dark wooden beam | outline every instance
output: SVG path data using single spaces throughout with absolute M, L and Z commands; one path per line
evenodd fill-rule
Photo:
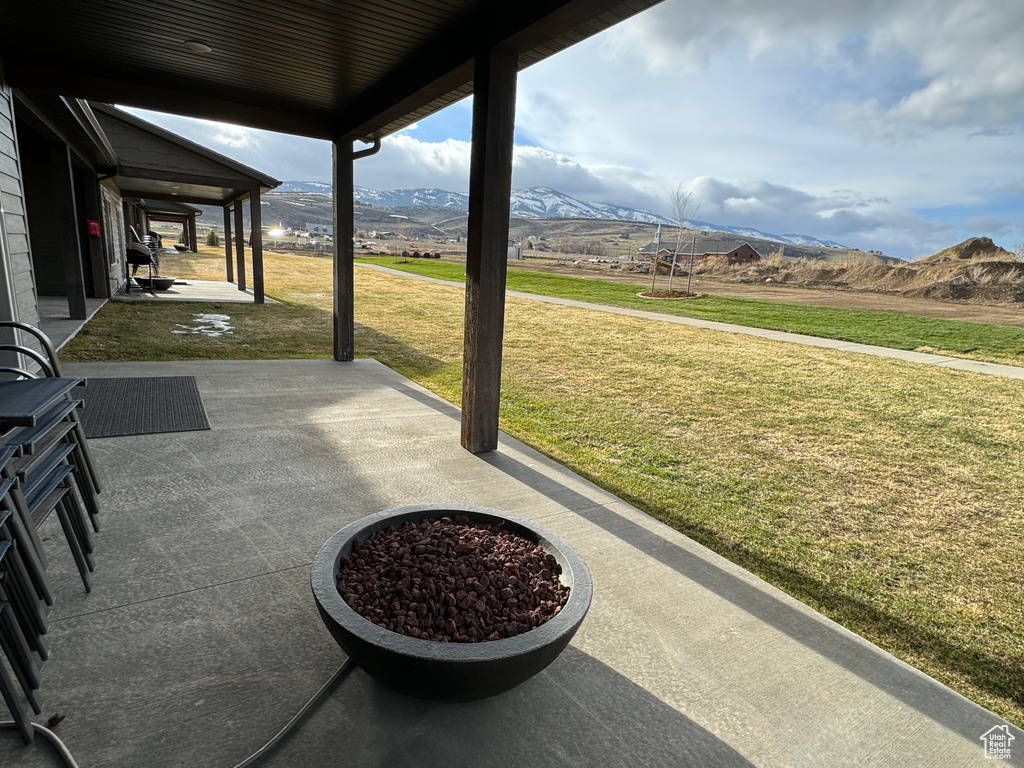
M 98 181 L 94 171 L 82 170 L 82 178 L 84 209 L 84 219 L 100 222 L 101 234 L 98 238 L 87 234 L 94 298 L 110 298 L 110 289 L 108 277 L 108 266 L 104 250 L 104 236 L 109 237 L 111 233 L 103 233 L 103 218 L 100 205 L 100 195 Z
M 354 359 L 354 256 L 353 238 L 354 216 L 354 162 L 352 141 L 338 140 L 333 143 L 333 212 L 334 249 L 333 270 L 334 283 L 333 298 L 333 333 L 334 359 L 340 361 L 350 361 Z
M 194 253 L 198 253 L 198 248 L 196 228 L 196 214 L 193 213 L 188 215 L 187 222 L 189 237 L 189 241 L 190 251 Z
M 75 197 L 71 156 L 70 149 L 67 144 L 52 144 L 50 152 L 54 199 L 53 222 L 59 230 L 60 256 L 62 260 L 70 315 L 70 319 L 87 319 L 85 284 L 78 221 L 78 215 Z
M 10 86 L 21 88 L 36 88 L 92 101 L 164 111 L 173 103 L 176 113 L 204 119 L 225 122 L 321 139 L 330 139 L 333 135 L 328 114 L 298 102 L 282 103 L 280 99 L 268 106 L 265 99 L 257 100 L 265 94 L 255 94 L 251 104 L 239 99 L 238 90 L 224 88 L 208 80 L 188 80 L 173 72 L 145 71 L 134 66 L 129 80 L 124 77 L 126 67 L 115 77 L 101 67 L 84 67 L 71 63 L 65 66 L 54 65 L 53 57 L 44 52 L 37 57 L 4 55 L 4 79 Z M 45 35 L 36 47 L 45 48 Z
M 243 212 L 243 201 L 240 199 L 234 203 L 235 223 L 235 229 L 237 286 L 240 291 L 246 290 L 244 252 L 244 235 Z
M 251 247 L 253 288 L 255 304 L 263 304 L 265 299 L 264 294 L 264 270 L 262 246 L 262 219 L 261 202 L 259 192 L 255 190 L 250 197 L 250 214 L 252 230 L 252 243 Z
M 145 179 L 171 182 L 181 184 L 193 184 L 199 186 L 216 187 L 232 190 L 243 190 L 247 192 L 259 187 L 250 179 L 210 176 L 170 170 L 129 166 L 121 166 L 118 176 L 127 179 Z M 126 187 L 130 188 L 130 183 L 126 183 Z M 146 197 L 148 193 L 140 196 Z
M 463 447 L 477 455 L 497 448 L 510 201 L 517 69 L 517 56 L 514 51 L 491 49 L 480 54 L 475 62 L 466 278 L 464 360 L 461 439 Z
M 226 282 L 234 282 L 234 274 L 232 252 L 232 239 L 231 210 L 231 206 L 224 206 L 223 210 L 224 216 L 224 240 L 225 256 L 226 278 Z
M 178 195 L 133 189 L 121 189 L 122 197 L 131 197 L 144 199 L 148 201 L 155 201 L 178 202 L 187 204 L 217 206 L 219 207 L 231 202 L 235 198 L 227 199 L 217 196 L 204 197 L 199 195 Z M 154 220 L 162 220 L 155 217 Z M 242 196 L 247 193 L 243 192 Z

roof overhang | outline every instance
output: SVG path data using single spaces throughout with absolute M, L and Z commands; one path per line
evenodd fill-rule
M 86 105 L 118 159 L 117 184 L 123 197 L 142 198 L 151 201 L 165 201 L 169 204 L 186 202 L 221 206 L 268 191 L 281 184 L 278 180 L 109 105 L 93 103 Z
M 278 0 L 250 0 L 244 4 L 211 0 L 61 0 L 47 3 L 0 0 L 0 71 L 7 84 L 22 89 L 38 89 L 73 97 L 163 111 L 324 139 L 371 140 L 393 132 L 471 94 L 474 58 L 482 51 L 498 47 L 515 52 L 520 70 L 655 4 L 660 0 L 521 0 L 515 3 L 495 3 L 488 0 L 348 0 L 326 3 L 282 3 Z M 193 52 L 185 46 L 190 39 L 209 46 L 209 52 Z

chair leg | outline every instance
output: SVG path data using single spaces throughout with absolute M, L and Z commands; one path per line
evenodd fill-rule
M 75 441 L 84 459 L 84 464 L 95 493 L 99 494 L 102 490 L 95 468 L 84 432 L 79 417 L 77 410 L 73 410 L 68 416 L 76 423 L 75 430 Z
M 34 727 L 30 719 L 30 715 L 25 709 L 17 695 L 14 684 L 7 672 L 2 660 L 0 660 L 0 693 L 10 712 L 15 723 L 16 728 L 26 745 L 32 743 L 34 736 Z
M 97 533 L 101 530 L 98 517 L 99 511 L 98 501 L 90 483 L 88 472 L 84 470 L 80 462 L 81 456 L 77 450 L 68 458 L 72 461 L 74 468 L 73 474 L 74 484 L 77 488 L 77 496 L 84 506 L 89 518 L 93 531 Z
M 39 561 L 44 569 L 48 568 L 48 561 L 43 550 L 42 543 L 32 521 L 33 519 L 29 507 L 20 487 L 16 485 L 9 493 L 9 497 L 12 501 L 18 513 L 26 527 L 32 544 L 38 556 Z
M 92 570 L 81 547 L 74 528 L 66 510 L 63 505 L 59 503 L 56 508 L 56 512 L 84 586 L 87 593 L 91 591 L 91 580 L 90 571 Z
M 39 673 L 43 661 L 37 657 L 30 648 L 23 632 L 8 605 L 8 609 L 0 617 L 0 629 L 6 654 L 16 675 L 21 683 L 27 697 L 31 697 L 34 690 L 38 689 L 41 683 Z
M 87 521 L 87 516 L 75 493 L 74 483 L 65 482 L 68 491 L 59 504 L 63 504 L 76 533 L 77 538 L 84 553 L 88 556 L 94 552 L 95 547 L 90 526 Z M 87 557 L 91 565 L 93 558 Z M 95 570 L 91 566 L 89 570 Z
M 54 602 L 54 593 L 43 563 L 40 549 L 34 543 L 37 539 L 34 526 L 30 521 L 27 523 L 11 499 L 6 498 L 0 501 L 0 510 L 6 510 L 11 512 L 11 516 L 8 522 L 13 539 L 18 542 L 19 551 L 35 591 L 39 598 L 48 606 L 52 606 Z
M 30 644 L 45 661 L 49 655 L 46 641 L 44 637 L 48 630 L 48 609 L 44 602 L 36 595 L 30 578 L 16 544 L 9 550 L 0 568 L 5 571 L 7 576 L 4 586 L 7 592 L 9 605 L 13 608 Z
M 75 442 L 84 459 L 84 464 L 95 493 L 98 494 L 102 491 L 88 444 L 76 409 L 68 415 L 76 424 L 74 429 L 75 435 Z

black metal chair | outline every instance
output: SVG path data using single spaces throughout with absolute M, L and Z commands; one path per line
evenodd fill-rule
M 0 383 L 7 406 L 0 415 L 0 443 L 3 461 L 0 465 L 0 479 L 17 479 L 17 484 L 9 488 L 0 505 L 17 512 L 26 540 L 37 552 L 35 560 L 45 570 L 46 560 L 36 530 L 55 512 L 86 591 L 91 591 L 91 573 L 95 570 L 93 532 L 99 530 L 98 483 L 90 470 L 91 458 L 77 413 L 82 401 L 69 398 L 70 391 L 83 380 L 77 378 L 43 377 L 15 368 L 7 369 L 23 376 L 21 381 Z M 39 364 L 44 374 L 60 373 L 59 364 L 46 335 L 37 332 L 49 354 Z M 53 601 L 34 561 L 29 569 L 42 598 Z M 30 349 L 7 344 L 39 363 Z
M 148 290 L 143 288 L 155 296 L 154 280 L 154 274 L 159 274 L 159 244 L 156 238 L 148 235 L 144 238 L 140 237 L 133 227 L 128 227 L 128 240 L 126 246 L 126 262 L 132 266 L 132 270 L 126 281 L 125 292 L 130 294 L 132 281 L 136 275 L 140 266 L 148 266 Z

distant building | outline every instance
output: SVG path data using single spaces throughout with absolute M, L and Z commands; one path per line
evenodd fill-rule
M 761 260 L 761 254 L 747 242 L 733 244 L 724 244 L 698 245 L 693 251 L 692 257 L 694 262 L 702 261 L 710 257 L 723 257 L 731 264 L 755 263 Z M 677 264 L 688 263 L 691 256 L 691 250 L 685 243 L 678 252 L 674 254 L 674 247 L 662 243 L 658 248 L 657 255 L 658 261 L 671 262 L 675 254 Z M 643 262 L 650 262 L 654 253 L 655 243 L 651 242 L 637 250 L 637 260 Z

